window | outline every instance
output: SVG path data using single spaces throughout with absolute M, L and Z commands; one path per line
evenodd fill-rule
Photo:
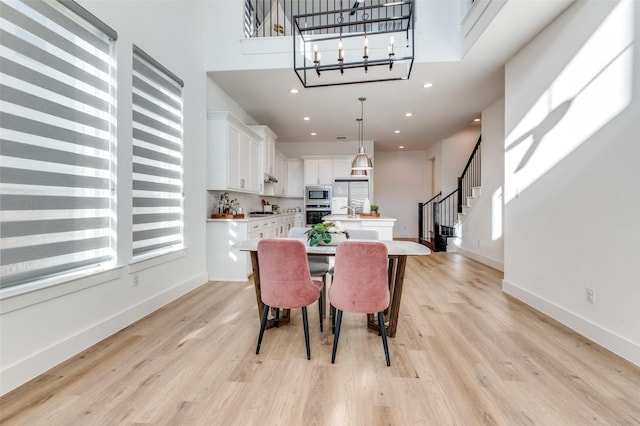
M 134 44 L 133 52 L 133 261 L 183 248 L 183 212 L 182 149 L 183 145 L 182 138 L 183 129 L 182 92 L 183 82 Z
M 104 268 L 113 265 L 116 259 L 115 212 L 115 41 L 118 34 L 73 1 L 7 1 L 0 4 L 0 232 L 0 287 L 6 287 L 87 268 Z

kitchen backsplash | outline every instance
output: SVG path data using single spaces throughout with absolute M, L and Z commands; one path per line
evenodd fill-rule
M 245 213 L 256 211 L 262 211 L 262 201 L 263 199 L 273 205 L 274 204 L 279 205 L 281 211 L 285 211 L 288 209 L 295 209 L 299 208 L 302 210 L 304 206 L 302 199 L 292 198 L 284 198 L 269 196 L 263 196 L 256 194 L 250 194 L 238 192 L 227 191 L 231 199 L 237 199 L 240 205 L 244 210 Z M 217 205 L 217 201 L 224 192 L 218 191 L 207 191 L 207 217 L 209 217 L 214 211 Z

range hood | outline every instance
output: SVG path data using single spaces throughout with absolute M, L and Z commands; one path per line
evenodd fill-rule
M 267 173 L 264 173 L 264 182 L 267 183 L 276 183 L 278 182 L 277 178 Z

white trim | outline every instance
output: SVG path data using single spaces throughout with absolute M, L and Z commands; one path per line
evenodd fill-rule
M 147 269 L 164 264 L 168 262 L 182 258 L 186 256 L 187 248 L 183 246 L 182 248 L 165 253 L 151 252 L 132 259 L 129 265 L 129 273 L 132 274 Z
M 79 272 L 31 282 L 17 285 L 0 290 L 0 315 L 4 314 L 62 296 L 121 278 L 123 274 L 123 267 L 119 266 L 105 271 L 96 272 L 94 267 L 90 271 L 84 270 Z
M 504 262 L 502 261 L 491 258 L 484 255 L 467 249 L 458 245 L 457 250 L 458 253 L 482 263 L 500 271 L 504 272 Z
M 506 293 L 556 320 L 580 334 L 636 365 L 640 366 L 640 346 L 637 344 L 621 336 L 617 335 L 612 331 L 604 328 L 556 304 L 526 290 L 513 283 L 503 279 L 502 282 L 502 290 Z

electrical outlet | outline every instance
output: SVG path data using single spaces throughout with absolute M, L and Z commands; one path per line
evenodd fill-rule
M 594 302 L 594 289 L 592 288 L 586 288 L 586 301 L 589 303 L 593 304 Z
M 134 274 L 133 277 L 133 286 L 135 287 L 139 285 L 139 274 Z

